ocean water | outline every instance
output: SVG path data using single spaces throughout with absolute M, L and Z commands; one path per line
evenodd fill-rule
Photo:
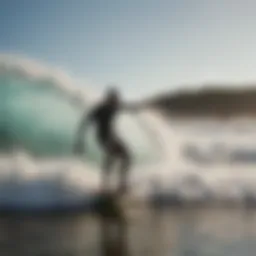
M 4 55 L 0 57 L 0 161 L 0 205 L 10 205 L 45 207 L 51 205 L 67 203 L 71 204 L 78 200 L 83 200 L 94 191 L 98 189 L 100 176 L 102 155 L 95 138 L 95 130 L 91 126 L 85 137 L 87 152 L 81 157 L 76 157 L 73 153 L 74 140 L 82 115 L 87 113 L 101 98 L 100 94 L 84 84 L 55 68 L 40 64 L 31 60 Z M 158 166 L 163 159 L 161 143 L 153 138 L 158 132 L 159 126 L 150 113 L 141 113 L 135 116 L 128 113 L 120 113 L 116 123 L 117 131 L 131 150 L 133 157 L 133 173 L 140 173 L 144 175 L 144 170 L 150 174 L 152 166 Z
M 90 200 L 100 185 L 101 162 L 102 156 L 95 139 L 93 127 L 89 130 L 85 140 L 88 150 L 85 155 L 79 158 L 75 156 L 72 151 L 76 130 L 83 114 L 89 111 L 101 98 L 101 94 L 79 80 L 56 68 L 27 59 L 13 56 L 3 55 L 0 60 L 0 206 L 45 208 L 58 205 L 66 205 L 71 206 Z M 165 117 L 156 111 L 151 109 L 134 115 L 129 113 L 121 113 L 117 120 L 117 130 L 129 147 L 133 155 L 133 167 L 130 173 L 129 182 L 132 193 L 145 199 L 156 193 L 167 195 L 177 195 L 186 200 L 198 199 L 202 200 L 209 195 L 217 200 L 231 200 L 239 203 L 248 195 L 255 197 L 255 170 L 256 156 L 254 120 L 240 119 L 223 122 L 212 120 L 194 120 L 180 121 Z

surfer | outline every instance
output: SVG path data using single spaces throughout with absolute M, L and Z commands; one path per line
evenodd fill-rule
M 115 118 L 119 111 L 124 110 L 134 111 L 138 109 L 139 105 L 126 105 L 121 102 L 120 96 L 118 91 L 114 88 L 110 88 L 106 94 L 105 98 L 102 102 L 95 106 L 89 114 L 83 116 L 80 124 L 78 129 L 75 146 L 75 152 L 80 154 L 85 151 L 83 140 L 83 136 L 87 126 L 91 123 L 95 124 L 96 130 L 96 134 L 98 142 L 102 149 L 104 153 L 103 168 L 102 178 L 103 188 L 105 189 L 107 185 L 107 180 L 112 169 L 114 164 L 119 162 L 120 166 L 120 173 L 121 177 L 119 185 L 119 193 L 124 194 L 127 189 L 127 173 L 130 168 L 131 164 L 131 155 L 129 150 L 122 139 L 115 133 L 114 128 L 114 122 Z

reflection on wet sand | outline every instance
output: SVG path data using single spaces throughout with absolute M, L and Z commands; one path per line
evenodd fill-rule
M 109 219 L 101 217 L 99 223 L 100 221 L 101 229 L 101 244 L 102 256 L 129 256 L 128 247 L 127 226 L 126 221 L 122 218 L 117 218 Z
M 144 213 L 139 217 L 125 219 L 120 217 L 105 218 L 94 215 L 90 215 L 40 216 L 0 216 L 0 255 L 17 256 L 82 256 L 86 255 L 93 256 L 138 256 L 142 255 L 159 256 L 179 256 L 192 255 L 203 256 L 207 255 L 230 256 L 255 256 L 256 246 L 256 213 L 249 209 L 201 209 L 189 207 L 182 209 L 164 210 Z

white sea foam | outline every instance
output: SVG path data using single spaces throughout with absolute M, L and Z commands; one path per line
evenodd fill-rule
M 129 182 L 134 193 L 146 196 L 150 195 L 154 190 L 171 194 L 175 191 L 184 197 L 188 198 L 195 197 L 202 198 L 210 192 L 217 198 L 232 198 L 239 201 L 248 191 L 254 196 L 256 184 L 255 165 L 253 161 L 248 165 L 248 160 L 243 161 L 232 158 L 232 150 L 243 147 L 253 150 L 254 134 L 243 127 L 252 127 L 251 120 L 234 121 L 225 124 L 201 121 L 195 126 L 192 122 L 182 123 L 169 122 L 154 110 L 148 110 L 128 120 L 124 118 L 120 123 L 119 132 L 123 134 L 125 140 L 137 154 L 145 152 L 145 148 L 151 146 L 159 154 L 152 162 L 149 158 L 142 164 L 134 164 L 129 177 Z M 0 206 L 7 204 L 43 207 L 51 206 L 61 202 L 71 204 L 89 196 L 100 187 L 100 177 L 101 171 L 100 166 L 84 159 L 73 158 L 71 154 L 63 157 L 36 157 L 24 149 L 2 154 L 0 158 Z M 46 84 L 58 89 L 65 97 L 74 103 L 78 103 L 80 109 L 88 104 L 91 104 L 100 98 L 99 94 L 77 79 L 73 79 L 67 73 L 56 68 L 49 67 L 28 59 L 10 55 L 0 55 L 0 77 L 8 74 L 8 79 L 12 76 L 18 76 L 36 86 L 42 86 Z M 45 126 L 42 133 L 36 133 L 35 139 L 56 129 L 56 133 L 52 133 L 52 138 L 59 142 L 56 138 L 64 129 L 63 138 L 70 137 L 72 133 L 65 133 L 68 125 L 74 126 L 76 121 L 71 114 L 75 111 L 64 113 L 60 119 L 56 119 L 62 108 L 57 107 L 52 109 L 52 118 L 47 112 L 47 119 L 40 119 Z M 36 104 L 37 98 L 29 104 Z M 34 120 L 33 114 L 29 122 Z M 25 110 L 32 109 L 29 105 Z M 21 109 L 16 107 L 15 111 Z M 50 129 L 53 124 L 55 128 Z

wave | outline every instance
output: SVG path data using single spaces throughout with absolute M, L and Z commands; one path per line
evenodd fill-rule
M 78 172 L 84 186 L 91 189 L 99 186 L 99 173 L 101 165 L 101 152 L 96 141 L 93 127 L 89 130 L 85 139 L 87 146 L 87 154 L 79 158 L 75 157 L 72 153 L 75 134 L 82 115 L 90 109 L 101 97 L 100 93 L 93 90 L 91 86 L 85 85 L 59 69 L 47 66 L 32 60 L 11 55 L 0 55 L 0 160 L 0 175 L 3 176 L 6 172 L 20 181 L 15 185 L 17 194 L 11 194 L 6 182 L 0 185 L 0 190 L 4 189 L 1 194 L 0 205 L 2 200 L 23 202 L 31 200 L 31 195 L 37 195 L 41 191 L 45 191 L 45 195 L 32 200 L 32 204 L 43 203 L 43 197 L 46 201 L 59 198 L 58 194 L 50 196 L 46 193 L 46 188 L 42 189 L 44 181 L 40 181 L 40 177 L 50 171 L 50 177 L 54 177 L 58 174 L 61 181 L 66 174 L 70 179 L 70 175 Z M 162 157 L 158 149 L 164 145 L 156 145 L 151 133 L 145 132 L 145 126 L 154 126 L 156 134 L 160 134 L 158 125 L 151 113 L 143 113 L 135 117 L 127 113 L 121 113 L 117 120 L 117 131 L 127 144 L 133 154 L 133 173 L 143 170 L 149 171 L 152 165 L 155 166 L 160 162 Z M 36 181 L 33 186 L 29 188 L 28 193 L 22 193 L 19 189 L 26 190 L 24 180 L 32 178 Z M 66 194 L 61 190 L 62 197 Z M 160 151 L 165 151 L 162 147 Z
M 79 80 L 73 78 L 64 71 L 24 58 L 8 55 L 0 55 L 0 208 L 10 206 L 16 207 L 21 206 L 44 208 L 59 205 L 65 205 L 74 206 L 92 198 L 100 188 L 101 158 L 102 156 L 95 139 L 93 127 L 89 130 L 85 140 L 88 147 L 86 155 L 78 158 L 73 155 L 72 151 L 76 129 L 83 113 L 89 110 L 101 98 L 101 94 Z M 244 196 L 246 188 L 251 190 L 254 196 L 255 178 L 252 165 L 245 170 L 245 166 L 226 166 L 222 163 L 214 165 L 200 164 L 194 162 L 187 158 L 187 154 L 194 159 L 194 149 L 190 147 L 180 150 L 187 145 L 209 144 L 215 140 L 220 141 L 225 137 L 227 143 L 236 141 L 228 130 L 229 137 L 218 131 L 220 138 L 214 135 L 215 127 L 202 128 L 201 123 L 199 132 L 188 135 L 183 128 L 188 126 L 183 124 L 179 125 L 165 120 L 156 111 L 150 110 L 134 116 L 127 113 L 122 113 L 117 120 L 117 130 L 130 148 L 133 155 L 133 167 L 129 176 L 129 184 L 133 193 L 138 196 L 149 197 L 158 193 L 173 196 L 174 194 L 186 199 L 201 198 L 207 198 L 210 192 L 216 198 L 232 197 L 239 201 Z
M 32 61 L 25 60 L 12 57 L 2 56 L 0 59 L 0 94 L 2 98 L 0 107 L 1 111 L 0 120 L 0 137 L 1 151 L 13 150 L 13 148 L 24 151 L 35 157 L 64 156 L 72 156 L 72 148 L 77 127 L 83 113 L 88 111 L 99 95 L 91 93 L 91 91 L 84 86 L 79 86 L 66 74 L 56 69 L 45 67 Z M 127 114 L 122 114 L 118 120 L 118 129 L 120 133 L 128 143 L 135 141 L 131 146 L 136 152 L 135 154 L 139 160 L 143 158 L 151 159 L 154 155 L 149 136 L 145 135 L 135 118 Z M 92 128 L 88 137 L 89 150 L 86 159 L 88 161 L 92 161 L 96 163 L 100 161 L 100 152 L 97 147 Z M 127 139 L 128 130 L 131 135 Z

